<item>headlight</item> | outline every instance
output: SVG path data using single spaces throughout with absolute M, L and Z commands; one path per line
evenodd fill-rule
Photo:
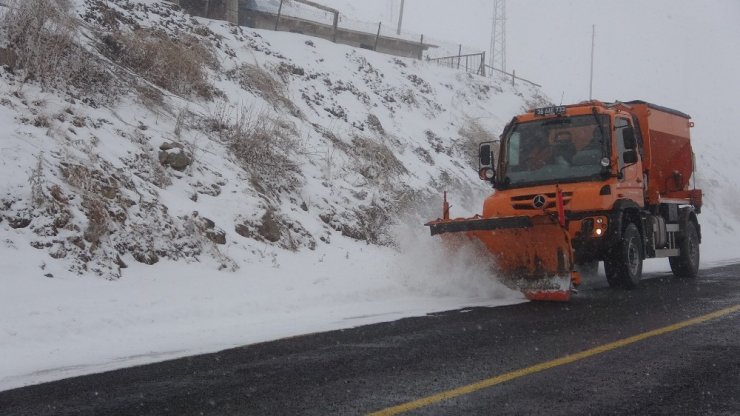
M 494 178 L 495 174 L 494 170 L 489 167 L 483 167 L 479 172 L 479 176 L 481 180 L 485 180 L 489 181 Z
M 601 159 L 600 163 L 602 167 L 606 167 L 605 168 L 610 166 L 610 159 L 606 157 L 605 157 Z
M 593 232 L 593 236 L 599 238 L 597 237 L 601 237 L 605 234 L 607 227 L 607 218 L 605 217 L 596 217 L 594 223 L 595 221 L 595 226 Z
M 607 217 L 592 217 L 590 218 L 586 218 L 582 221 L 581 226 L 581 231 L 585 236 L 589 236 L 593 238 L 598 238 L 603 237 L 606 233 L 608 220 Z

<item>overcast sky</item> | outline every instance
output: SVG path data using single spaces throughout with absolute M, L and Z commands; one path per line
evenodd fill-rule
M 543 85 L 545 91 L 554 101 L 577 102 L 588 98 L 592 23 L 596 25 L 594 98 L 604 100 L 622 100 L 643 99 L 679 109 L 692 115 L 699 126 L 710 123 L 728 128 L 721 134 L 734 134 L 737 117 L 740 86 L 740 0 L 623 0 L 619 1 L 581 0 L 508 0 L 507 5 L 507 69 Z M 493 0 L 405 0 L 404 30 L 461 43 L 485 51 L 489 49 Z M 396 18 L 400 0 L 351 1 L 347 0 L 325 0 L 325 2 L 350 9 L 370 20 Z

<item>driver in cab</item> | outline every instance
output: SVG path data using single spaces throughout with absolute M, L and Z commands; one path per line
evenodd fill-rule
M 525 150 L 527 157 L 525 163 L 526 168 L 531 171 L 540 169 L 547 165 L 559 165 L 570 166 L 573 155 L 575 152 L 575 147 L 573 143 L 571 134 L 566 131 L 562 131 L 555 134 L 552 142 L 544 135 L 539 134 L 533 137 Z

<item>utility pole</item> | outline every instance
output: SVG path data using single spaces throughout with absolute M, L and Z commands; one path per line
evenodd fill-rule
M 398 21 L 397 35 L 400 35 L 401 33 L 402 23 L 404 10 L 405 0 L 401 0 L 400 7 L 400 9 Z
M 592 25 L 592 37 L 591 60 L 590 74 L 589 97 L 589 101 L 592 100 L 593 80 L 593 73 L 594 61 L 595 39 L 595 25 Z
M 502 71 L 506 71 L 506 0 L 494 0 L 493 5 L 493 12 L 491 40 L 489 55 L 489 67 L 500 69 Z

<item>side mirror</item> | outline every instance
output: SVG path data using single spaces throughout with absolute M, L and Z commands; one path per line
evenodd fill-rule
M 637 151 L 634 149 L 628 149 L 630 150 L 626 150 L 623 154 L 623 160 L 625 164 L 625 165 L 634 164 L 638 162 L 638 158 Z
M 488 167 L 492 167 L 492 151 L 490 141 L 485 143 L 481 143 L 479 147 L 479 167 L 481 168 Z
M 637 146 L 634 131 L 634 127 L 629 126 L 622 129 L 622 133 L 623 141 L 625 149 L 630 150 L 634 150 Z
M 494 142 L 484 142 L 479 145 L 479 169 L 478 171 L 480 179 L 486 181 L 493 183 L 495 179 L 495 171 L 493 153 L 493 149 L 492 147 Z

